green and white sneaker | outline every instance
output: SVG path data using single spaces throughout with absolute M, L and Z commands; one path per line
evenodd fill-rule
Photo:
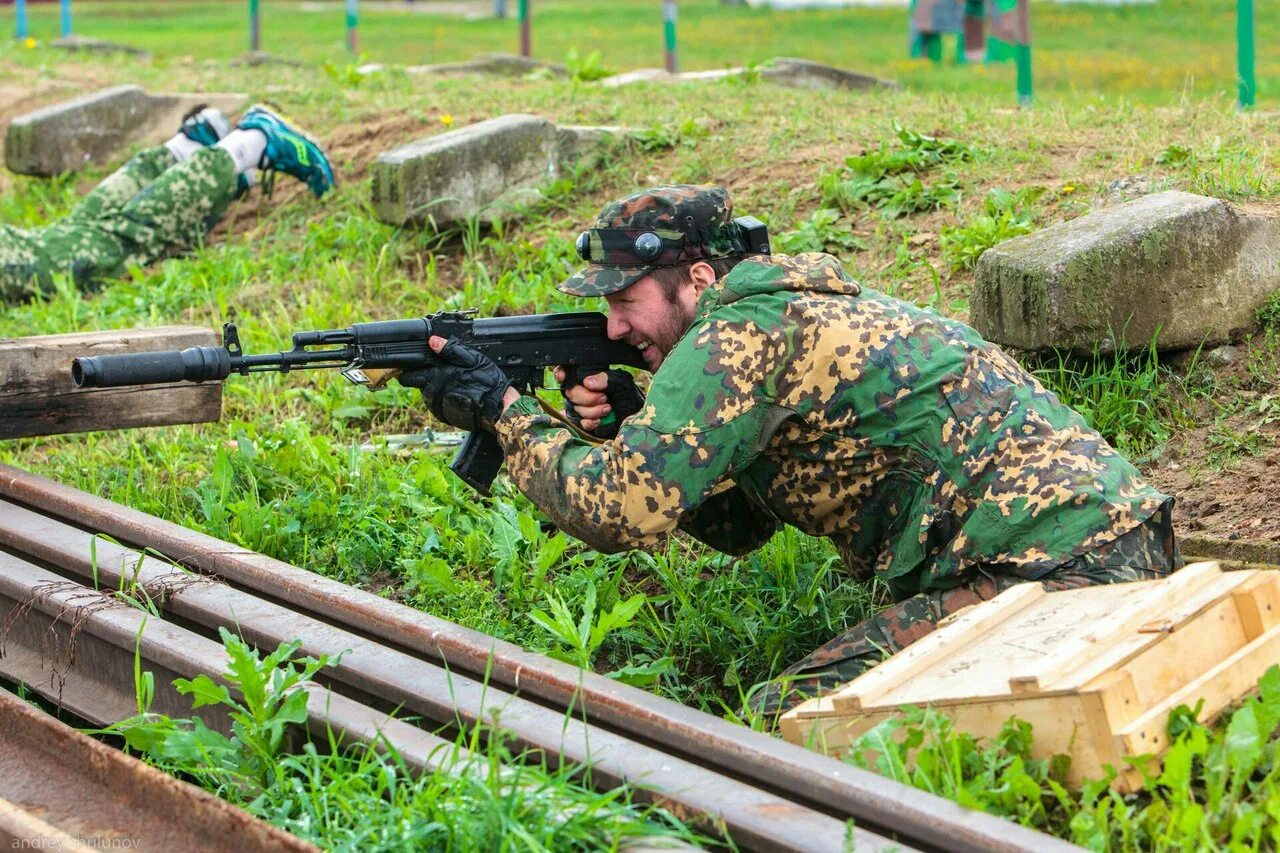
M 268 174 L 268 180 L 264 182 L 264 189 L 270 191 L 271 173 L 282 172 L 292 176 L 305 183 L 317 197 L 322 196 L 335 185 L 336 179 L 328 159 L 317 143 L 306 134 L 293 127 L 272 110 L 260 105 L 255 105 L 245 112 L 236 126 L 240 129 L 253 129 L 261 131 L 266 138 L 266 148 L 258 167 Z
M 201 104 L 196 106 L 184 115 L 179 130 L 179 134 L 205 147 L 214 145 L 228 134 L 232 128 L 230 122 L 224 113 L 216 108 Z

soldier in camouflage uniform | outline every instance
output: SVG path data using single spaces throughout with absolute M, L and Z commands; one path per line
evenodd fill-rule
M 627 373 L 610 371 L 565 392 L 582 428 L 598 432 L 609 414 L 625 419 L 614 437 L 598 443 L 548 414 L 535 399 L 519 395 L 487 359 L 455 342 L 431 341 L 448 366 L 419 378 L 432 412 L 459 427 L 495 431 L 515 484 L 560 527 L 600 551 L 659 548 L 677 528 L 728 554 L 743 554 L 763 544 L 783 523 L 832 540 L 851 573 L 883 578 L 897 603 L 817 650 L 754 695 L 754 705 L 771 713 L 846 681 L 932 630 L 942 617 L 1017 583 L 1035 580 L 1052 589 L 1159 577 L 1181 566 L 1170 524 L 1172 499 L 1156 491 L 1079 416 L 999 349 L 959 322 L 859 286 L 829 254 L 748 256 L 727 195 L 721 188 L 679 186 L 651 189 L 609 206 L 578 246 L 591 265 L 559 286 L 564 292 L 609 300 L 609 335 L 641 347 L 653 373 L 647 399 L 626 406 Z
M 80 290 L 90 290 L 134 265 L 146 265 L 179 249 L 195 246 L 226 211 L 232 200 L 246 193 L 258 169 L 284 172 L 305 181 L 318 197 L 333 185 L 333 170 L 317 144 L 266 107 L 256 106 L 245 112 L 235 130 L 217 109 L 198 107 L 185 117 L 179 132 L 163 146 L 141 151 L 84 198 L 67 217 L 39 229 L 22 229 L 0 224 L 0 303 L 15 303 L 54 288 L 54 275 L 67 274 Z

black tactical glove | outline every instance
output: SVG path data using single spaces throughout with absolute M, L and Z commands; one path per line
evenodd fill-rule
M 404 373 L 397 377 L 401 385 L 419 388 L 429 409 L 436 418 L 456 428 L 471 432 L 482 429 L 491 432 L 503 409 L 502 403 L 506 390 L 512 384 L 503 372 L 486 356 L 474 349 L 450 340 L 439 353 L 440 363 L 433 367 Z
M 643 409 L 645 402 L 644 394 L 639 390 L 632 375 L 626 371 L 615 368 L 607 371 L 607 385 L 604 392 L 611 409 L 606 422 L 600 424 L 595 430 L 586 432 L 601 438 L 610 439 L 617 435 L 622 421 Z M 571 401 L 565 397 L 565 415 L 573 423 L 581 429 L 581 419 Z

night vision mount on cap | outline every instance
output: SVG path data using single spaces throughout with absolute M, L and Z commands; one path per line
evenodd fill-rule
M 746 254 L 767 254 L 771 253 L 766 225 L 755 217 L 749 216 L 736 217 L 733 222 L 738 228 L 740 236 L 746 248 Z
M 669 258 L 678 259 L 685 257 L 679 252 L 690 236 L 682 233 L 675 237 L 665 237 L 653 230 L 640 230 L 620 228 L 600 228 L 582 232 L 576 240 L 576 250 L 582 260 L 620 266 L 642 266 L 657 263 L 667 252 Z M 736 240 L 744 254 L 770 254 L 770 249 L 766 225 L 755 217 L 743 216 L 732 220 L 736 233 Z M 597 240 L 596 252 L 593 256 L 593 234 Z

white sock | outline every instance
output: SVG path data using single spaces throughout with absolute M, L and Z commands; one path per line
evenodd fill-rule
M 256 129 L 236 129 L 217 143 L 217 147 L 226 150 L 233 160 L 237 173 L 252 174 L 258 167 L 263 157 L 267 143 L 265 133 Z
M 200 143 L 191 139 L 179 132 L 164 144 L 173 156 L 177 162 L 181 162 L 188 158 L 195 152 L 205 147 Z

